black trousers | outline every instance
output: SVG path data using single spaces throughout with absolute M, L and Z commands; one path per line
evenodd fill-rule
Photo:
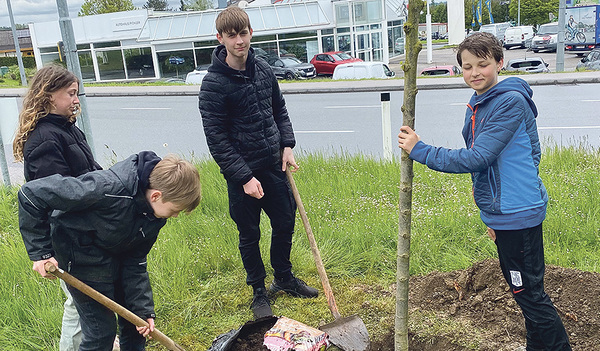
M 120 340 L 120 347 L 122 351 L 144 351 L 146 340 L 143 336 L 139 334 L 135 326 L 131 323 L 121 317 L 117 318 L 115 313 L 81 292 L 72 286 L 68 286 L 80 317 L 82 332 L 83 336 L 79 351 L 112 351 L 117 329 L 117 321 L 118 321 Z M 122 296 L 122 291 L 117 284 L 92 282 L 84 282 L 99 292 L 123 306 L 127 307 Z
M 239 232 L 239 248 L 244 267 L 247 273 L 246 281 L 248 285 L 260 284 L 266 278 L 266 274 L 259 246 L 261 234 L 260 229 L 260 220 L 261 210 L 265 211 L 270 220 L 272 229 L 270 253 L 271 264 L 276 278 L 285 279 L 291 276 L 292 265 L 290 261 L 290 255 L 295 222 L 296 204 L 285 174 L 280 167 L 253 173 L 261 184 L 265 195 L 259 200 L 244 193 L 243 185 L 228 181 L 229 208 L 231 217 L 236 224 Z
M 496 242 L 501 269 L 517 303 L 523 311 L 527 332 L 527 351 L 567 351 L 571 349 L 566 331 L 549 296 L 544 292 L 544 277 L 545 269 L 542 228 L 542 224 L 535 227 L 526 229 L 505 231 L 496 229 Z

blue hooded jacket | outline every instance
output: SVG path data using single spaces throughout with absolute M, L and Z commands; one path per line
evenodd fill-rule
M 533 93 L 528 84 L 520 78 L 511 77 L 501 81 L 481 95 L 474 94 L 469 102 L 465 118 L 465 124 L 462 132 L 466 145 L 464 149 L 450 149 L 432 146 L 419 141 L 411 151 L 410 158 L 435 170 L 450 173 L 472 173 L 473 195 L 483 221 L 490 228 L 500 230 L 517 230 L 537 226 L 544 220 L 548 198 L 546 190 L 539 175 L 539 165 L 541 153 L 539 138 L 536 125 L 537 109 L 531 98 Z

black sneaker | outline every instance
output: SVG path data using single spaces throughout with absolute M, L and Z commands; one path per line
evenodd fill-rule
M 269 316 L 273 315 L 266 289 L 264 288 L 259 288 L 254 291 L 253 299 L 250 307 L 254 315 L 255 319 L 261 318 L 262 317 Z
M 313 298 L 318 296 L 318 290 L 309 286 L 302 280 L 292 275 L 292 280 L 285 281 L 275 278 L 269 288 L 269 295 L 273 295 L 280 291 L 283 291 L 295 297 L 309 298 Z

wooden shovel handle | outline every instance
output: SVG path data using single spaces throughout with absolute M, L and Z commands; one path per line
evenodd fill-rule
M 316 242 L 303 204 L 291 172 L 288 165 L 286 170 L 286 174 L 292 190 L 306 233 L 307 234 L 311 249 L 322 285 L 325 293 L 329 308 L 335 319 L 339 319 L 341 316 L 338 310 L 335 300 L 321 256 Z
M 68 284 L 76 288 L 83 293 L 101 304 L 133 324 L 138 327 L 148 326 L 147 322 L 133 313 L 79 280 L 50 262 L 45 262 L 45 270 L 49 273 L 63 280 Z M 169 350 L 178 351 L 185 351 L 182 347 L 174 342 L 174 341 L 155 328 L 153 332 L 150 332 L 150 336 L 164 346 Z

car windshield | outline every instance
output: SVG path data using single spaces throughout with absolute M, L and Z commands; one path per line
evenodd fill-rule
M 351 56 L 347 54 L 342 52 L 343 53 L 338 53 L 331 56 L 333 56 L 335 60 L 339 61 L 352 59 L 352 57 Z
M 281 60 L 285 66 L 292 66 L 303 63 L 298 59 L 293 57 L 292 57 L 282 57 Z
M 558 25 L 549 25 L 547 26 L 540 26 L 539 30 L 537 34 L 539 35 L 546 34 L 557 34 L 558 32 Z

